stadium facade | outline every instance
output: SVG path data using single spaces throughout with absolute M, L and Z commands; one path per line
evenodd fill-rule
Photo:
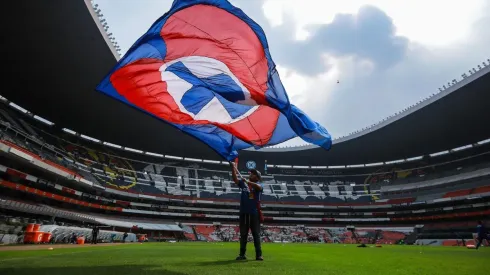
M 227 164 L 205 145 L 165 124 L 94 91 L 94 87 L 117 61 L 119 54 L 100 11 L 89 0 L 40 2 L 14 1 L 5 10 L 15 11 L 21 25 L 7 29 L 5 46 L 11 54 L 7 57 L 8 79 L 20 79 L 28 74 L 29 80 L 3 91 L 0 105 L 1 153 L 0 210 L 7 219 L 35 218 L 51 230 L 58 230 L 61 241 L 68 231 L 63 226 L 70 224 L 84 235 L 83 226 L 95 224 L 110 227 L 113 232 L 136 232 L 148 234 L 152 239 L 173 238 L 196 240 L 237 240 L 237 230 L 239 189 L 232 184 Z M 478 219 L 488 220 L 490 213 L 490 128 L 487 124 L 490 78 L 489 61 L 482 68 L 469 72 L 429 98 L 375 125 L 334 141 L 331 152 L 310 146 L 241 151 L 241 170 L 246 170 L 247 163 L 264 171 L 264 239 L 271 241 L 368 242 L 375 241 L 395 242 L 399 241 L 454 245 L 460 239 L 472 240 L 473 229 Z M 18 29 L 30 29 L 28 35 Z M 359 226 L 362 231 L 348 230 Z

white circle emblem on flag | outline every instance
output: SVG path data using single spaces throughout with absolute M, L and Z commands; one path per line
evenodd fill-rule
M 252 99 L 250 93 L 224 63 L 218 60 L 212 58 L 199 56 L 190 56 L 176 59 L 162 65 L 159 70 L 161 73 L 161 78 L 167 85 L 167 91 L 174 100 L 181 112 L 189 115 L 195 120 L 205 120 L 222 124 L 230 124 L 241 120 L 249 116 L 259 107 L 256 102 Z M 182 102 L 184 96 L 193 86 L 193 85 L 167 69 L 176 62 L 181 62 L 194 76 L 200 79 L 207 78 L 223 74 L 229 76 L 241 90 L 245 99 L 233 103 L 236 103 L 253 107 L 245 113 L 237 117 L 233 118 L 219 99 L 214 97 L 197 113 L 192 112 L 186 108 Z

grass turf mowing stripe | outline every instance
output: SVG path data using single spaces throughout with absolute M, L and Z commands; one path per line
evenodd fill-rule
M 62 256 L 67 256 L 76 254 L 87 253 L 91 253 L 104 252 L 108 250 L 119 250 L 123 248 L 117 247 L 109 247 L 105 249 L 101 250 L 94 247 L 92 247 L 88 250 L 84 249 L 80 252 L 80 248 L 72 249 L 57 249 L 56 252 L 58 253 L 54 253 L 54 250 L 50 250 L 42 251 L 44 250 L 21 251 L 10 251 L 0 254 L 0 264 L 3 262 L 8 261 L 25 260 L 39 258 L 47 257 Z M 16 255 L 14 254 L 21 255 L 25 255 L 22 257 L 11 257 Z M 25 256 L 30 254 L 34 256 Z M 76 251 L 70 251 L 74 249 Z
M 52 275 L 61 274 L 66 275 L 131 274 L 160 275 L 164 274 L 177 275 L 191 274 L 196 275 L 221 275 L 256 274 L 277 275 L 281 274 L 334 275 L 369 274 L 390 275 L 426 274 L 435 275 L 459 275 L 466 274 L 479 275 L 487 274 L 485 265 L 490 257 L 490 251 L 488 247 L 478 251 L 457 247 L 388 246 L 381 248 L 358 248 L 354 245 L 304 244 L 263 244 L 265 262 L 256 262 L 252 256 L 246 262 L 238 262 L 234 260 L 238 252 L 239 243 L 152 243 L 141 245 L 135 245 L 113 248 L 89 248 L 92 253 L 67 254 L 74 251 L 67 251 L 66 256 L 44 257 L 48 251 L 37 251 L 43 257 L 21 261 L 0 262 L 0 274 L 31 275 Z M 254 256 L 253 245 L 249 243 L 247 255 Z M 15 256 L 21 257 L 22 253 Z

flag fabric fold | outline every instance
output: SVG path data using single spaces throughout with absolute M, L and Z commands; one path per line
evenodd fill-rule
M 259 148 L 278 144 L 298 136 L 310 143 L 329 149 L 331 145 L 331 138 L 326 129 L 314 121 L 290 102 L 271 57 L 265 34 L 261 27 L 240 10 L 225 0 L 176 0 L 169 11 L 156 21 L 151 27 L 128 51 L 97 87 L 97 90 L 166 122 L 204 142 L 228 161 L 236 158 L 239 150 L 252 147 Z

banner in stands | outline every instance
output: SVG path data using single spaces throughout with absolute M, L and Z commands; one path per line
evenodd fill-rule
M 266 162 L 262 159 L 239 159 L 239 162 L 238 167 L 240 171 L 247 171 L 251 169 L 255 169 L 259 170 L 262 174 L 265 174 L 264 168 Z
M 86 193 L 82 193 L 82 199 L 84 198 L 93 199 L 91 200 L 96 200 L 96 196 Z

